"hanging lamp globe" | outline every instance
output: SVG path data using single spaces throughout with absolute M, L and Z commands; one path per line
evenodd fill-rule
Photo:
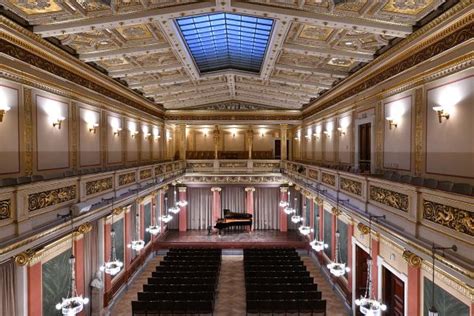
M 158 235 L 161 231 L 161 227 L 156 225 L 152 225 L 146 228 L 146 232 L 147 232 L 153 235 L 154 236 Z
M 310 226 L 308 226 L 303 225 L 298 228 L 300 233 L 305 236 L 309 235 L 312 231 L 312 230 Z
M 173 218 L 172 215 L 166 214 L 168 215 L 164 215 L 160 217 L 160 220 L 165 223 L 166 223 L 170 222 Z
M 302 217 L 299 215 L 294 215 L 291 217 L 291 221 L 296 224 L 297 223 L 301 222 L 302 221 Z
M 279 203 L 279 206 L 283 208 L 285 208 L 290 204 L 286 201 L 281 200 Z
M 136 251 L 139 251 L 143 249 L 145 245 L 145 242 L 142 240 L 133 240 L 129 245 L 128 243 L 127 247 L 132 249 Z
M 319 252 L 323 250 L 328 248 L 328 244 L 324 243 L 324 241 L 320 241 L 316 239 L 314 239 L 314 240 L 310 242 L 310 245 L 314 251 Z

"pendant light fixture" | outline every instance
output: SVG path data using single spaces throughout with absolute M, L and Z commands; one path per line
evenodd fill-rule
M 149 227 L 147 227 L 145 231 L 153 235 L 154 236 L 158 235 L 161 231 L 161 227 L 160 226 L 156 224 L 156 209 L 155 211 L 155 216 L 150 216 L 152 217 L 151 224 Z M 156 196 L 154 195 L 152 196 L 156 203 Z M 153 207 L 153 202 L 152 205 Z
M 169 197 L 165 196 L 165 211 L 166 213 L 160 217 L 160 220 L 165 223 L 166 223 L 170 222 L 173 218 L 173 216 L 169 214 L 168 213 L 168 198 Z
M 328 248 L 328 244 L 321 240 L 319 240 L 319 228 L 320 224 L 319 222 L 320 218 L 319 213 L 316 217 L 316 220 L 318 223 L 315 234 L 315 239 L 309 243 L 313 250 L 314 250 L 317 252 L 319 252 L 323 250 Z
M 298 207 L 298 201 L 296 196 L 294 199 L 295 203 L 294 201 L 295 216 L 294 214 L 291 218 L 291 221 L 296 224 L 302 221 L 302 217 L 298 214 L 299 212 L 297 211 L 301 208 Z
M 442 247 L 436 246 L 433 242 L 432 249 L 432 283 L 431 300 L 432 304 L 428 311 L 428 316 L 439 316 L 438 310 L 437 309 L 434 303 L 435 289 L 435 259 L 436 251 L 439 250 L 443 251 L 447 250 L 451 250 L 455 252 L 457 251 L 457 246 L 455 245 L 450 246 L 452 247 Z
M 283 208 L 283 209 L 287 207 L 289 205 L 288 200 L 289 202 L 289 187 L 287 187 L 288 192 L 288 196 L 287 201 L 283 200 L 280 200 L 279 205 L 279 207 Z
M 339 240 L 340 234 L 338 229 L 335 234 L 336 239 L 335 248 L 335 260 L 330 262 L 331 263 L 327 264 L 327 268 L 329 269 L 330 273 L 336 277 L 340 277 L 344 275 L 345 273 L 350 271 L 350 268 L 346 266 L 346 263 L 339 262 L 340 254 Z M 334 209 L 334 214 L 338 215 L 340 211 L 339 210 L 339 199 L 337 199 L 337 205 L 335 211 Z
M 174 188 L 174 193 L 173 191 L 174 199 L 174 204 L 173 206 L 169 208 L 169 212 L 176 214 L 180 212 L 180 207 L 178 207 L 177 202 L 177 195 L 176 186 L 177 185 L 173 184 Z
M 372 232 L 371 227 L 373 217 L 374 218 L 385 218 L 385 215 L 377 216 L 369 215 L 369 254 L 367 260 L 367 278 L 366 289 L 364 295 L 359 298 L 355 300 L 355 304 L 359 307 L 361 314 L 371 316 L 380 316 L 382 312 L 387 310 L 387 306 L 380 301 L 375 298 L 375 294 L 373 292 L 372 269 L 371 245 L 372 240 L 371 239 Z
M 135 229 L 135 239 L 131 241 L 132 242 L 126 246 L 136 251 L 139 251 L 143 249 L 145 245 L 145 242 L 139 238 L 140 234 L 140 214 L 139 209 L 136 210 Z
M 110 239 L 111 237 L 111 251 L 110 260 L 104 263 L 104 265 L 100 267 L 100 270 L 107 274 L 114 276 L 114 275 L 118 274 L 123 266 L 123 262 L 119 261 L 116 257 L 115 233 L 115 232 L 113 228 L 114 220 L 113 222 L 114 211 L 112 211 L 111 226 Z
M 292 191 L 288 190 L 288 201 L 284 209 L 282 210 L 286 213 L 284 214 L 290 215 L 294 213 L 295 213 L 295 209 L 291 207 L 291 192 Z
M 184 207 L 188 205 L 188 201 L 184 199 L 179 199 L 176 203 L 177 206 L 180 207 Z
M 69 259 L 69 262 L 71 270 L 71 287 L 68 294 L 67 298 L 63 298 L 61 303 L 56 304 L 56 309 L 61 311 L 62 315 L 72 316 L 80 313 L 83 309 L 84 305 L 88 304 L 89 300 L 87 297 L 79 296 L 77 293 L 75 278 L 75 267 L 74 244 L 73 220 L 72 213 L 71 215 L 71 255 Z

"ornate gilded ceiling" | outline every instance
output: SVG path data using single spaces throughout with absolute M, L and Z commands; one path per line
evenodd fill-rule
M 207 104 L 231 101 L 255 103 L 274 108 L 299 109 L 323 90 L 330 89 L 335 82 L 346 77 L 352 69 L 373 59 L 374 53 L 395 37 L 407 37 L 412 31 L 412 25 L 440 5 L 443 0 L 357 0 L 337 5 L 331 0 L 257 0 L 241 1 L 223 0 L 217 1 L 149 0 L 6 0 L 4 6 L 34 25 L 34 31 L 44 37 L 56 37 L 65 45 L 72 47 L 83 61 L 94 62 L 108 71 L 110 77 L 124 79 L 131 88 L 141 90 L 146 97 L 150 97 L 168 109 L 194 108 Z M 275 23 L 266 56 L 259 74 L 230 70 L 200 74 L 176 27 L 175 20 L 180 17 L 214 12 L 230 12 L 274 19 Z

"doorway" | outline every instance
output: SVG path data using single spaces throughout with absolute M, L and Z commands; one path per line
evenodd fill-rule
M 371 123 L 366 123 L 358 126 L 359 136 L 358 142 L 359 146 L 359 168 L 361 172 L 369 172 L 370 174 L 371 168 Z
M 368 253 L 363 250 L 360 246 L 356 246 L 355 271 L 355 297 L 356 299 L 364 296 L 367 288 L 367 277 L 368 279 L 367 270 L 367 260 L 369 256 Z M 356 309 L 356 315 L 362 315 L 357 307 Z
M 383 302 L 388 306 L 387 310 L 383 315 L 390 316 L 403 316 L 405 307 L 404 296 L 405 291 L 404 286 L 405 286 L 404 282 L 389 270 L 386 267 L 382 266 L 382 298 Z
M 281 159 L 281 140 L 279 139 L 275 139 L 274 142 L 274 159 Z M 287 160 L 289 160 L 290 146 L 290 142 L 291 141 L 287 140 L 287 148 L 286 146 L 287 152 L 287 156 L 286 154 Z

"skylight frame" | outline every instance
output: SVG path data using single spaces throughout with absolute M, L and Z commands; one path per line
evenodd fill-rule
M 176 27 L 180 34 L 196 67 L 201 74 L 205 74 L 229 69 L 260 74 L 266 57 L 276 24 L 274 19 L 224 12 L 203 14 L 178 18 L 174 20 Z

